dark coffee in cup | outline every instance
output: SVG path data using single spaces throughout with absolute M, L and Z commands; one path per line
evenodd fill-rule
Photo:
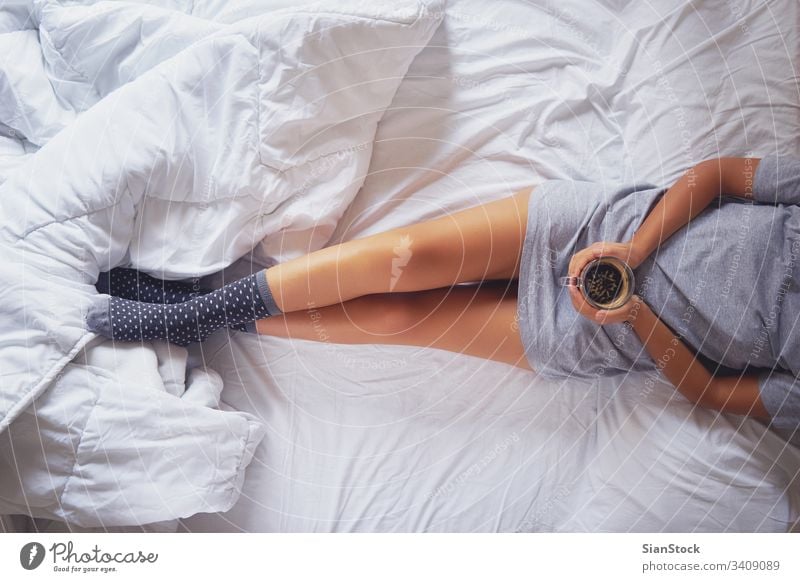
M 601 261 L 589 266 L 584 272 L 583 276 L 584 282 L 583 286 L 585 297 L 598 305 L 608 308 L 613 305 L 620 297 L 624 295 L 627 288 L 627 281 L 624 272 L 615 265 L 607 261 Z
M 562 279 L 562 285 L 570 285 L 577 286 L 588 303 L 596 308 L 606 310 L 619 308 L 625 304 L 633 294 L 634 284 L 634 274 L 628 265 L 622 261 L 613 257 L 599 257 L 586 265 L 579 277 L 566 277 Z

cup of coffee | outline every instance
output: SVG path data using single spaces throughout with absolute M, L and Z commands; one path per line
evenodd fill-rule
M 604 256 L 593 260 L 586 265 L 578 277 L 563 277 L 559 280 L 562 286 L 576 286 L 590 305 L 598 309 L 611 310 L 619 308 L 626 304 L 633 294 L 635 282 L 633 271 L 626 263 L 614 257 Z

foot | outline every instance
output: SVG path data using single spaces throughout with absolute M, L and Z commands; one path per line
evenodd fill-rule
M 112 339 L 124 341 L 140 341 L 156 339 L 164 339 L 182 346 L 204 341 L 211 333 L 225 326 L 239 326 L 280 312 L 271 297 L 264 275 L 263 271 L 236 281 L 208 294 L 181 303 L 169 304 L 148 303 L 113 297 L 95 302 L 87 313 L 86 323 L 89 330 Z
M 204 341 L 215 329 L 201 323 L 193 315 L 193 310 L 168 310 L 169 304 L 158 304 L 135 301 L 116 297 L 109 297 L 105 303 L 98 302 L 89 309 L 86 319 L 87 329 L 108 338 L 121 341 L 144 341 L 156 339 L 164 339 L 184 347 L 192 343 Z
M 158 279 L 134 269 L 115 268 L 110 271 L 101 273 L 95 286 L 100 293 L 127 299 L 152 303 L 178 303 L 183 302 L 208 293 L 212 290 L 200 288 L 199 283 L 199 278 L 190 283 L 178 281 L 170 281 Z

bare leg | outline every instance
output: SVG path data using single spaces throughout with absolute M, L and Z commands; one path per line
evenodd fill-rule
M 529 189 L 511 197 L 452 214 L 446 217 L 398 229 L 324 249 L 240 279 L 208 294 L 175 304 L 152 304 L 116 297 L 107 297 L 92 306 L 86 317 L 87 328 L 106 337 L 126 341 L 138 341 L 163 338 L 182 345 L 204 340 L 209 334 L 223 326 L 247 331 L 247 322 L 276 315 L 333 305 L 362 296 L 449 287 L 458 283 L 517 278 L 527 222 Z M 470 344 L 445 334 L 434 342 L 439 348 L 471 351 Z M 430 316 L 441 325 L 440 318 Z
M 512 279 L 518 276 L 522 245 L 526 229 L 529 189 L 511 197 L 458 212 L 442 218 L 397 229 L 323 249 L 273 267 L 266 272 L 270 289 L 279 308 L 286 313 L 331 305 L 369 294 L 415 291 L 445 287 L 461 282 L 470 282 L 494 279 Z
M 519 334 L 516 314 L 517 302 L 517 285 L 506 282 L 494 282 L 481 285 L 460 285 L 453 288 L 417 292 L 363 296 L 343 303 L 311 310 L 294 312 L 257 321 L 258 332 L 265 335 L 349 344 L 394 344 L 436 348 L 479 357 L 529 369 Z

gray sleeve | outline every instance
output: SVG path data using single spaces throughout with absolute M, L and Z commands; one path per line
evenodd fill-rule
M 800 428 L 800 380 L 789 373 L 778 371 L 772 371 L 759 375 L 759 386 L 761 399 L 772 419 L 772 424 L 777 428 L 794 430 Z
M 753 196 L 755 200 L 763 203 L 800 205 L 800 160 L 787 156 L 773 155 L 764 158 L 760 161 L 754 177 L 753 188 Z

